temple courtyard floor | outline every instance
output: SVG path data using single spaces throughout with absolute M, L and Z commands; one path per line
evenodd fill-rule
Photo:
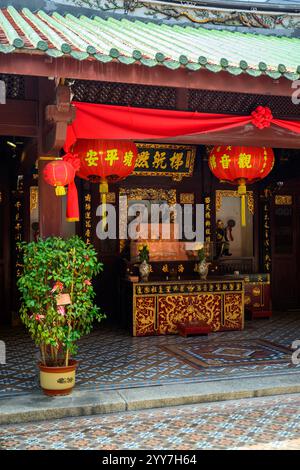
M 247 321 L 244 330 L 184 338 L 179 336 L 133 337 L 126 331 L 100 328 L 80 341 L 78 357 L 79 366 L 73 395 L 57 398 L 43 396 L 38 384 L 37 352 L 28 334 L 17 328 L 2 331 L 0 339 L 6 343 L 6 365 L 0 365 L 0 448 L 71 448 L 132 449 L 254 448 L 262 445 L 266 448 L 300 448 L 299 440 L 300 368 L 292 359 L 292 343 L 300 338 L 300 312 L 274 314 L 273 319 Z
M 84 417 L 56 419 L 48 421 L 5 425 L 0 426 L 0 449 L 5 450 L 104 450 L 205 450 L 239 449 L 260 450 L 300 450 L 300 394 L 269 397 L 234 400 L 193 405 L 178 406 L 162 408 Z

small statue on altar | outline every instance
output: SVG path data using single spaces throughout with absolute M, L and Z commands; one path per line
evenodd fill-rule
M 229 252 L 230 245 L 230 241 L 233 241 L 232 232 L 232 228 L 235 224 L 234 220 L 229 220 L 227 225 L 224 228 L 224 224 L 221 219 L 217 220 L 216 239 L 216 259 L 220 258 L 222 256 L 232 256 L 232 253 Z M 232 226 L 232 222 L 234 223 Z

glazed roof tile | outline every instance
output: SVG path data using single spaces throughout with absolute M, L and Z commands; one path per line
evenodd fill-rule
M 105 19 L 99 16 L 89 17 L 82 15 L 77 17 L 69 13 L 63 15 L 57 12 L 49 14 L 41 10 L 33 12 L 27 8 L 17 11 L 12 5 L 0 10 L 0 52 L 5 53 L 17 52 L 46 54 L 53 57 L 69 55 L 78 60 L 97 60 L 105 63 L 115 60 L 125 64 L 140 63 L 148 67 L 163 66 L 174 70 L 182 66 L 193 71 L 202 68 L 215 72 L 224 70 L 234 75 L 245 73 L 254 76 L 265 74 L 275 79 L 282 77 L 295 81 L 300 75 L 300 39 L 295 38 L 218 30 L 190 26 L 159 24 L 155 22 L 124 18 L 118 19 L 111 17 Z

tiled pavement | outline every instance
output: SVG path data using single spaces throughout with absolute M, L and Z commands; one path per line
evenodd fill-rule
M 258 320 L 246 323 L 244 331 L 214 333 L 207 337 L 201 336 L 185 338 L 174 336 L 141 337 L 135 338 L 131 337 L 128 332 L 120 330 L 114 331 L 100 328 L 80 341 L 78 358 L 80 365 L 77 375 L 76 388 L 81 389 L 104 390 L 121 389 L 159 385 L 198 383 L 205 381 L 246 378 L 285 374 L 292 374 L 296 369 L 291 363 L 291 345 L 293 341 L 300 338 L 300 312 L 283 313 L 268 320 Z M 0 365 L 0 398 L 10 395 L 29 393 L 38 388 L 37 353 L 28 334 L 20 329 L 0 331 L 0 339 L 6 341 L 7 357 L 7 365 Z
M 279 449 L 284 450 L 300 449 L 300 394 L 273 397 L 245 399 L 214 403 L 121 413 L 88 417 L 55 420 L 24 424 L 0 426 L 0 449 L 100 449 L 104 450 L 125 449 L 162 450 L 231 449 Z

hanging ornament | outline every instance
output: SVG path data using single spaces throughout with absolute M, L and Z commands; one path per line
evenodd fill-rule
M 56 160 L 48 163 L 45 167 L 43 171 L 43 175 L 46 182 L 50 185 L 55 186 L 55 192 L 57 196 L 62 196 L 66 194 L 65 186 L 74 181 L 75 175 L 75 170 L 73 166 L 69 163 L 65 161 L 61 160 Z
M 255 147 L 233 146 L 215 146 L 212 150 L 209 157 L 209 167 L 212 172 L 220 181 L 238 185 L 238 193 L 241 198 L 241 220 L 242 226 L 246 226 L 246 184 L 254 183 L 264 178 L 269 174 L 273 167 L 275 159 L 273 149 L 265 147 Z
M 114 183 L 128 176 L 133 172 L 138 152 L 135 144 L 129 141 L 107 140 L 100 140 L 78 139 L 72 148 L 72 153 L 78 157 L 80 161 L 80 167 L 76 174 L 79 177 L 95 183 L 99 183 L 99 189 L 101 196 L 103 224 L 106 225 L 106 198 L 109 183 Z
M 79 221 L 79 210 L 77 189 L 74 181 L 76 172 L 79 168 L 80 164 L 79 160 L 70 155 L 71 158 L 65 158 L 62 160 L 58 160 L 50 162 L 45 166 L 43 173 L 44 178 L 47 183 L 55 187 L 56 196 L 61 196 L 66 195 L 66 185 L 68 188 L 66 211 L 66 218 L 68 222 L 72 222 Z
M 74 180 L 69 183 L 68 188 L 68 193 L 66 211 L 66 221 L 71 222 L 79 221 L 79 211 L 78 194 L 76 185 Z M 79 170 L 80 166 L 80 162 L 79 158 L 75 155 L 70 154 L 66 154 L 63 159 L 63 161 L 71 165 L 74 169 L 75 174 Z

